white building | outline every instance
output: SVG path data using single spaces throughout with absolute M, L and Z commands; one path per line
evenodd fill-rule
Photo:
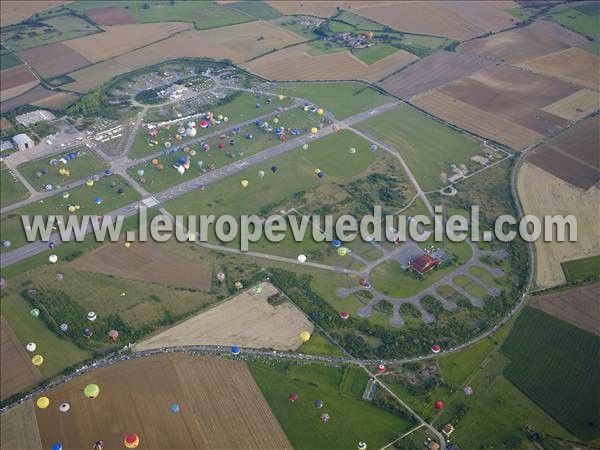
M 48 111 L 42 110 L 37 110 L 16 116 L 15 119 L 17 122 L 25 126 L 29 126 L 42 121 L 51 121 L 57 119 L 54 115 Z
M 21 151 L 29 149 L 34 147 L 34 143 L 32 139 L 27 135 L 23 133 L 22 133 L 14 136 L 13 135 L 12 141 L 17 149 Z

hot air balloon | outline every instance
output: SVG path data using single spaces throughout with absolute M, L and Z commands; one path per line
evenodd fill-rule
M 444 407 L 444 403 L 441 401 L 439 400 L 434 403 L 435 410 L 442 410 Z
M 179 404 L 173 404 L 170 409 L 171 412 L 175 414 L 180 412 L 180 408 Z
M 356 148 L 352 147 L 349 149 L 349 153 L 351 154 L 355 154 L 356 152 Z
M 298 398 L 298 394 L 294 393 L 291 393 L 289 396 L 289 401 L 291 402 L 295 402 Z
M 303 111 L 307 112 L 309 110 L 308 106 L 304 106 L 303 109 Z
M 37 407 L 41 409 L 45 409 L 50 405 L 50 401 L 48 397 L 43 396 L 43 397 L 38 398 L 36 402 Z
M 218 146 L 219 149 L 223 149 L 225 146 L 225 144 L 223 143 L 219 143 Z
M 335 248 L 340 248 L 341 246 L 341 241 L 338 239 L 334 239 L 332 242 L 332 246 Z
M 272 120 L 274 124 L 276 124 L 280 121 L 279 120 L 276 116 L 275 118 L 272 119 L 274 120 Z
M 75 212 L 76 210 L 75 206 L 71 205 L 68 207 L 68 211 L 71 213 Z
M 59 405 L 59 410 L 61 413 L 65 413 L 69 411 L 70 410 L 70 406 L 69 403 L 63 403 Z
M 386 369 L 385 370 L 385 365 L 383 364 L 379 364 L 377 367 L 378 374 L 379 373 L 384 373 Z
M 100 197 L 95 197 L 94 202 L 96 205 L 100 205 L 103 201 L 104 200 Z
M 96 384 L 90 384 L 86 385 L 83 392 L 85 397 L 92 399 L 93 399 L 97 398 L 100 392 L 100 387 Z
M 97 314 L 93 311 L 91 311 L 87 313 L 87 319 L 90 321 L 95 321 L 97 318 Z
M 52 446 L 52 450 L 63 450 L 63 447 L 61 443 L 54 443 Z
M 312 135 L 316 135 L 318 133 L 318 129 L 316 127 L 312 127 L 310 131 Z
M 32 352 L 34 352 L 35 351 L 37 347 L 35 343 L 33 342 L 29 342 L 26 346 L 27 351 Z
M 108 336 L 112 341 L 116 341 L 117 340 L 119 335 L 118 331 L 113 329 L 108 332 Z
M 225 273 L 221 272 L 219 272 L 216 277 L 219 282 L 223 282 L 225 279 Z
M 68 325 L 66 323 L 62 323 L 59 327 L 60 331 L 65 332 L 68 330 Z
M 322 115 L 324 114 L 324 110 L 322 108 L 318 108 L 320 109 L 317 109 L 317 113 L 318 115 Z
M 32 357 L 32 364 L 36 366 L 41 366 L 43 363 L 44 359 L 42 355 L 37 354 Z
M 7 240 L 4 240 L 2 243 L 2 244 L 4 248 L 8 248 L 12 245 L 11 241 Z
M 261 169 L 258 173 L 259 178 L 263 178 L 265 176 L 265 172 L 262 170 Z
M 243 284 L 239 281 L 237 281 L 234 283 L 234 287 L 237 289 L 241 289 L 243 288 Z
M 362 441 L 358 443 L 357 448 L 359 450 L 367 450 L 367 444 L 364 442 Z
M 297 258 L 298 262 L 303 263 L 307 260 L 307 259 L 306 255 L 302 254 L 299 254 Z
M 86 186 L 91 187 L 94 185 L 94 181 L 91 179 L 89 179 L 85 182 Z
M 49 256 L 48 261 L 53 264 L 57 262 L 58 260 L 58 256 L 55 254 L 53 254 Z
M 375 144 L 372 144 L 370 148 L 373 152 L 377 150 L 378 148 L 379 147 Z
M 131 243 L 129 242 L 125 242 L 124 245 L 125 248 L 129 248 L 131 247 Z
M 62 196 L 64 199 L 68 199 L 70 195 L 69 192 L 64 192 L 62 195 Z
M 339 256 L 343 256 L 347 255 L 348 251 L 348 249 L 344 247 L 339 247 L 337 250 L 337 252 Z
M 463 391 L 467 396 L 471 396 L 473 393 L 474 392 L 472 387 L 470 386 L 466 386 L 463 390 Z
M 277 171 L 277 166 L 271 166 L 271 168 L 270 169 L 272 173 L 276 173 Z
M 137 172 L 137 173 L 140 177 L 144 175 L 145 172 L 144 169 L 139 169 Z
M 300 338 L 303 343 L 307 342 L 310 338 L 311 336 L 309 332 L 308 331 L 304 331 L 300 333 Z
M 309 147 L 309 145 L 305 143 L 306 144 L 303 144 L 302 148 L 303 150 L 307 150 Z
M 441 346 L 438 344 L 433 344 L 431 347 L 431 351 L 435 354 L 439 353 L 441 350 Z
M 231 347 L 231 354 L 235 356 L 239 355 L 241 351 L 240 348 L 240 347 L 234 345 L 234 346 Z
M 93 330 L 89 328 L 85 328 L 83 331 L 83 336 L 88 339 L 93 335 Z
M 30 312 L 30 315 L 37 318 L 39 316 L 40 312 L 41 311 L 37 308 L 33 308 Z
M 246 188 L 249 184 L 248 180 L 244 179 L 243 181 L 242 179 L 240 183 L 243 188 Z
M 103 450 L 104 448 L 104 442 L 101 440 L 96 440 L 92 448 L 94 450 Z
M 155 166 L 158 164 L 158 159 L 155 158 L 151 160 L 151 164 Z
M 330 415 L 327 413 L 322 413 L 320 417 L 322 422 L 328 422 L 330 419 Z
M 345 311 L 341 311 L 339 315 L 342 320 L 347 320 L 349 317 L 349 313 Z
M 283 100 L 285 99 L 285 96 L 280 94 L 279 96 L 278 94 L 278 100 L 282 101 Z
M 140 440 L 138 435 L 136 434 L 129 434 L 125 436 L 124 440 L 124 444 L 128 449 L 132 449 L 136 448 L 139 444 Z

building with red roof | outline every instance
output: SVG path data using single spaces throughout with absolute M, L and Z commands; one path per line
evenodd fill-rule
M 411 269 L 422 275 L 438 266 L 441 261 L 429 255 L 425 254 L 412 260 L 409 265 Z

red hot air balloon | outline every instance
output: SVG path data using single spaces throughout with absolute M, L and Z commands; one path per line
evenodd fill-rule
M 438 400 L 438 401 L 435 402 L 434 406 L 436 410 L 442 410 L 444 408 L 444 404 L 443 402 Z
M 289 397 L 289 401 L 291 402 L 295 402 L 298 398 L 298 395 L 295 393 L 291 393 Z

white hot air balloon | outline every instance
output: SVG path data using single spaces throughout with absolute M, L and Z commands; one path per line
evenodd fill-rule
M 58 261 L 58 256 L 55 254 L 51 254 L 48 259 L 50 263 L 54 264 L 55 263 Z
M 297 260 L 301 263 L 302 263 L 306 262 L 307 258 L 306 255 L 302 254 L 300 254 L 299 256 L 298 254 Z

